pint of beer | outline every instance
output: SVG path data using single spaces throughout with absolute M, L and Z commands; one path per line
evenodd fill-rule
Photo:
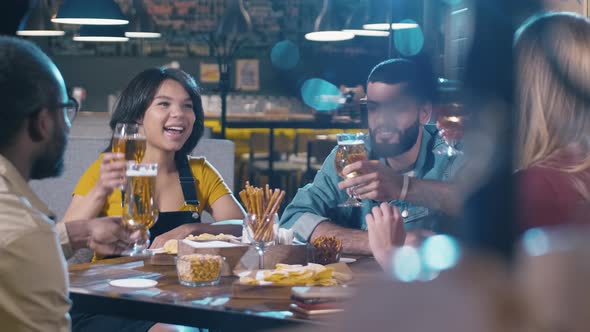
M 338 147 L 336 153 L 334 164 L 335 164 L 335 168 L 339 176 L 344 178 L 343 170 L 346 166 L 358 161 L 368 159 L 365 147 L 365 135 L 362 133 L 343 133 L 341 134 L 337 134 L 337 139 Z M 356 199 L 354 194 L 351 190 L 347 190 L 348 198 L 345 202 L 338 204 L 339 207 L 361 207 L 363 203 Z M 358 172 L 352 172 L 346 175 L 347 178 L 351 178 L 359 175 Z
M 142 164 L 131 161 L 127 163 L 126 176 L 126 181 L 122 219 L 125 225 L 131 230 L 147 230 L 153 226 L 157 219 L 158 211 L 155 202 L 155 183 L 157 172 L 157 164 Z
M 367 153 L 365 147 L 364 134 L 360 133 L 345 133 L 345 134 L 337 134 L 338 146 L 335 158 L 335 167 L 339 176 L 344 177 L 342 173 L 343 169 L 348 165 L 360 160 L 367 160 Z M 359 175 L 355 172 L 348 174 L 348 177 L 353 177 Z

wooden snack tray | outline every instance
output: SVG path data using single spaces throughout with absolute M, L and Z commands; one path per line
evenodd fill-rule
M 254 247 L 248 244 L 244 244 L 236 247 L 212 248 L 194 248 L 194 253 L 220 255 L 225 258 L 225 264 L 222 272 L 222 276 L 229 276 L 233 274 L 233 271 L 241 271 L 258 269 L 259 259 L 258 253 Z M 265 254 L 265 268 L 274 268 L 277 263 L 292 264 L 300 264 L 304 265 L 308 263 L 310 253 L 307 248 L 307 245 L 302 244 L 300 245 L 275 245 L 267 248 Z M 150 265 L 175 265 L 176 254 L 167 254 L 163 253 L 150 256 L 145 259 L 144 263 Z

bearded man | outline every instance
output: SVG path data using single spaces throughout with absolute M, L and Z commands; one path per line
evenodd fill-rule
M 449 181 L 461 163 L 460 158 L 432 153 L 434 149 L 445 142 L 437 135 L 436 127 L 428 124 L 431 118 L 436 87 L 436 79 L 427 66 L 421 66 L 412 60 L 402 59 L 389 59 L 375 66 L 368 77 L 367 86 L 367 106 L 369 130 L 369 138 L 365 145 L 369 158 L 346 166 L 341 177 L 337 174 L 334 164 L 336 149 L 328 156 L 313 182 L 298 190 L 293 200 L 286 208 L 281 219 L 281 227 L 293 229 L 297 238 L 303 241 L 310 241 L 322 235 L 335 236 L 343 241 L 343 252 L 351 254 L 371 254 L 367 232 L 365 216 L 381 203 L 386 202 L 397 207 L 404 221 L 404 227 L 408 234 L 406 242 L 416 239 L 415 235 L 423 230 L 430 232 L 441 231 L 443 220 L 460 216 L 462 197 L 457 188 Z M 337 206 L 346 200 L 349 192 L 363 203 L 360 208 Z

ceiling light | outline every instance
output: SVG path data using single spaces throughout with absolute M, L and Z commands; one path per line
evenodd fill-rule
M 353 33 L 340 30 L 341 28 L 336 28 L 334 23 L 335 19 L 331 16 L 335 15 L 330 9 L 330 0 L 323 0 L 323 7 L 315 21 L 314 26 L 314 32 L 312 32 L 305 34 L 305 39 L 312 41 L 328 42 L 349 40 L 355 38 Z
M 101 25 L 123 25 L 129 23 L 128 19 L 124 16 L 119 7 L 113 0 L 63 0 L 63 2 L 59 9 L 56 17 L 51 20 L 55 23 L 72 24 Z
M 62 36 L 66 33 L 56 27 L 58 26 L 50 21 L 52 13 L 47 3 L 47 0 L 39 0 L 36 6 L 30 9 L 20 23 L 17 35 L 22 36 Z
M 391 25 L 391 29 L 394 30 L 411 29 L 419 27 L 420 26 L 416 23 L 404 22 L 401 22 L 397 23 L 392 23 Z M 363 29 L 372 30 L 389 30 L 389 23 L 374 23 L 372 24 L 365 24 L 363 25 Z
M 353 39 L 355 35 L 351 32 L 348 32 L 340 30 L 338 31 L 318 31 L 305 34 L 305 39 L 312 41 L 321 41 L 325 42 L 330 41 L 341 41 Z
M 73 40 L 77 41 L 90 42 L 125 42 L 130 39 L 124 35 L 124 27 L 120 26 L 102 26 L 84 25 L 80 27 L 80 31 L 78 35 L 74 36 Z
M 341 31 L 352 33 L 357 36 L 379 37 L 385 37 L 389 36 L 390 33 L 387 31 L 374 30 L 356 29 L 345 29 Z
M 131 9 L 131 19 L 129 24 L 126 28 L 125 36 L 132 38 L 160 38 L 161 34 L 158 30 L 157 26 L 153 19 L 143 4 L 143 1 L 139 0 L 134 0 L 133 5 Z

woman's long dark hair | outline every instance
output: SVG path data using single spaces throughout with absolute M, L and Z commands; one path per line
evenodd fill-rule
M 193 77 L 181 70 L 169 68 L 152 68 L 144 71 L 139 74 L 129 83 L 120 96 L 110 121 L 109 125 L 113 132 L 117 123 L 135 123 L 144 116 L 162 82 L 168 79 L 174 80 L 182 85 L 191 98 L 195 115 L 195 121 L 190 136 L 180 150 L 175 153 L 175 160 L 179 161 L 179 158 L 185 158 L 195 147 L 203 135 L 204 129 L 204 113 L 201 100 L 200 89 Z M 104 152 L 110 152 L 112 147 L 112 139 L 109 146 Z

